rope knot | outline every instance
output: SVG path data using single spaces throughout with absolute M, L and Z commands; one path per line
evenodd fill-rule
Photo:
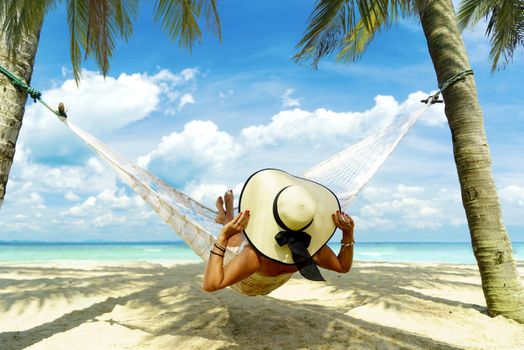
M 42 95 L 41 92 L 34 88 L 29 86 L 26 86 L 27 93 L 29 94 L 36 104 L 37 99 L 40 99 Z

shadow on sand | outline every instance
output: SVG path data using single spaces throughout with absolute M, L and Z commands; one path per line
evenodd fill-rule
M 217 348 L 262 349 L 285 349 L 291 336 L 297 348 L 320 349 L 459 349 L 455 346 L 402 330 L 364 321 L 346 314 L 353 308 L 387 299 L 387 308 L 412 308 L 414 303 L 406 302 L 406 296 L 432 302 L 442 306 L 463 308 L 485 313 L 484 307 L 455 300 L 423 294 L 409 288 L 455 287 L 462 282 L 442 280 L 442 276 L 448 274 L 452 277 L 471 276 L 473 270 L 469 268 L 439 266 L 433 270 L 410 265 L 385 264 L 381 266 L 357 264 L 351 273 L 343 276 L 328 271 L 325 275 L 334 291 L 351 293 L 347 300 L 303 300 L 288 301 L 269 296 L 247 297 L 228 289 L 214 293 L 204 293 L 200 289 L 202 265 L 182 265 L 169 268 L 159 266 L 142 268 L 122 267 L 104 267 L 84 278 L 85 272 L 67 269 L 12 267 L 17 271 L 40 277 L 29 279 L 0 279 L 0 290 L 7 291 L 1 294 L 0 312 L 3 314 L 31 299 L 43 308 L 50 299 L 63 298 L 69 300 L 98 296 L 101 300 L 81 309 L 73 309 L 59 317 L 25 330 L 0 332 L 0 348 L 11 350 L 23 349 L 50 337 L 91 322 L 101 322 L 107 325 L 117 325 L 144 332 L 144 342 L 139 348 L 146 348 L 156 339 L 164 337 L 167 342 L 172 341 L 171 348 L 190 348 L 190 339 L 181 344 L 180 339 L 199 338 L 216 341 Z M 9 272 L 8 267 L 0 269 L 2 273 Z M 413 310 L 422 313 L 427 310 Z

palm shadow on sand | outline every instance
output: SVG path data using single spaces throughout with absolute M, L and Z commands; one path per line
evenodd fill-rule
M 35 275 L 46 273 L 51 277 L 22 280 L 0 279 L 0 287 L 7 288 L 14 284 L 21 292 L 2 296 L 1 313 L 27 300 L 39 299 L 39 305 L 45 306 L 50 295 L 69 299 L 83 297 L 101 296 L 101 300 L 84 308 L 71 311 L 49 321 L 25 330 L 0 332 L 0 348 L 16 350 L 25 348 L 52 336 L 71 330 L 85 323 L 98 322 L 111 326 L 120 326 L 144 332 L 143 349 L 160 338 L 164 344 L 172 343 L 173 348 L 190 348 L 192 339 L 212 340 L 220 348 L 259 349 L 288 348 L 291 337 L 296 348 L 365 349 L 372 347 L 388 349 L 457 349 L 457 347 L 420 335 L 362 320 L 346 314 L 352 309 L 368 303 L 385 302 L 387 308 L 412 308 L 414 312 L 424 312 L 406 301 L 406 296 L 434 303 L 438 307 L 457 307 L 485 313 L 485 307 L 422 293 L 409 289 L 413 287 L 455 287 L 458 282 L 442 280 L 441 275 L 448 273 L 452 277 L 471 275 L 471 269 L 456 267 L 452 270 L 444 266 L 430 274 L 427 269 L 411 266 L 384 265 L 379 268 L 358 264 L 349 275 L 325 273 L 334 296 L 340 291 L 351 293 L 343 300 L 283 300 L 269 296 L 247 297 L 229 289 L 213 293 L 202 292 L 200 288 L 201 278 L 195 271 L 203 271 L 203 265 L 181 265 L 170 268 L 160 267 L 105 267 L 97 270 L 98 275 L 84 280 L 82 273 L 71 269 L 34 268 Z M 134 292 L 123 292 L 122 285 L 134 285 Z

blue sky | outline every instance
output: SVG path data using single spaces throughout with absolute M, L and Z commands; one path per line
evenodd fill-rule
M 43 92 L 45 100 L 55 105 L 61 100 L 68 106 L 70 119 L 93 134 L 130 159 L 139 163 L 208 206 L 229 187 L 240 191 L 243 182 L 252 172 L 265 167 L 276 167 L 298 174 L 372 132 L 385 118 L 378 110 L 416 98 L 415 93 L 434 91 L 437 84 L 421 28 L 415 19 L 402 20 L 391 30 L 379 34 L 360 61 L 352 64 L 337 64 L 333 58 L 324 59 L 316 72 L 291 60 L 313 5 L 311 1 L 237 1 L 222 1 L 219 8 L 223 32 L 223 43 L 206 30 L 200 45 L 195 45 L 191 54 L 169 41 L 153 19 L 151 2 L 143 2 L 130 42 L 120 42 L 112 60 L 110 74 L 104 81 L 92 61 L 85 62 L 82 84 L 77 88 L 72 79 L 64 8 L 56 8 L 45 20 L 31 84 Z M 175 233 L 166 225 L 101 161 L 50 114 L 29 101 L 3 208 L 0 212 L 0 240 L 36 240 L 59 241 L 108 240 L 123 241 L 177 240 Z M 363 241 L 469 241 L 469 235 L 461 203 L 449 132 L 441 106 L 435 106 L 414 127 L 349 209 L 356 221 L 356 240 Z M 492 74 L 489 69 L 489 43 L 481 24 L 478 30 L 464 32 L 464 38 L 477 85 L 493 161 L 493 171 L 501 199 L 506 226 L 513 241 L 524 241 L 524 165 L 522 161 L 524 118 L 522 83 L 524 76 L 524 58 L 520 49 L 509 69 Z M 293 123 L 298 117 L 312 125 L 298 128 Z M 362 114 L 368 129 L 354 127 Z M 253 131 L 263 136 L 264 142 L 254 142 Z M 335 127 L 321 120 L 339 121 L 340 127 Z

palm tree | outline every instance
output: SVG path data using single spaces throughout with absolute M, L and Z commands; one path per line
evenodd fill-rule
M 489 312 L 492 316 L 502 315 L 524 323 L 524 290 L 520 282 L 513 257 L 511 244 L 504 225 L 498 196 L 492 175 L 490 154 L 484 130 L 482 112 L 478 102 L 475 83 L 473 75 L 464 75 L 442 92 L 445 103 L 445 112 L 451 132 L 454 156 L 461 188 L 462 199 L 468 222 L 474 252 L 480 271 L 483 289 Z M 378 31 L 393 26 L 400 16 L 415 16 L 419 18 L 423 29 L 439 86 L 458 74 L 470 70 L 464 44 L 457 26 L 455 14 L 451 0 L 318 0 L 302 39 L 297 46 L 299 50 L 295 57 L 297 61 L 310 60 L 315 68 L 321 58 L 336 51 L 338 60 L 353 61 L 359 58 Z M 512 31 L 510 27 L 501 27 L 494 24 L 498 29 Z
M 66 2 L 70 38 L 70 54 L 75 80 L 79 83 L 82 58 L 94 57 L 103 74 L 107 74 L 110 67 L 110 60 L 116 46 L 116 40 L 120 38 L 127 40 L 132 33 L 132 23 L 138 11 L 139 1 L 134 0 L 0 0 L 0 64 L 30 84 L 35 57 L 39 42 L 39 34 L 46 14 L 60 3 Z M 173 41 L 178 40 L 179 45 L 191 49 L 193 43 L 201 38 L 201 31 L 198 24 L 198 19 L 203 13 L 206 17 L 206 24 L 221 38 L 220 23 L 215 0 L 156 0 L 154 11 L 155 19 L 161 22 L 162 27 Z M 13 87 L 6 78 L 0 73 L 0 208 L 3 202 L 10 169 L 14 156 L 17 139 L 22 123 L 27 94 Z

